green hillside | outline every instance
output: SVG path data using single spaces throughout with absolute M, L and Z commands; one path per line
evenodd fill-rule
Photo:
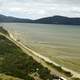
M 10 76 L 4 74 L 0 74 L 0 80 L 24 80 L 22 79 Z
M 24 80 L 37 80 L 35 79 L 42 80 L 48 80 L 59 79 L 59 77 L 54 75 L 52 75 L 50 74 L 50 70 L 47 69 L 49 68 L 44 67 L 39 63 L 34 60 L 31 56 L 27 55 L 17 46 L 12 42 L 2 35 L 0 35 L 0 73 L 1 73 L 12 76 L 20 78 Z

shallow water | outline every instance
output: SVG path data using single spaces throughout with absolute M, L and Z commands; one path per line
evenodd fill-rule
M 38 24 L 21 23 L 3 23 L 1 24 L 0 22 L 0 25 L 4 26 L 5 28 L 13 34 L 16 39 L 21 41 L 24 45 L 29 46 L 29 47 L 37 52 L 38 52 L 38 53 L 50 58 L 52 60 L 58 63 L 62 66 L 67 67 L 71 69 L 80 73 L 80 61 L 79 63 L 80 59 L 80 26 L 76 26 L 64 25 L 58 25 Z

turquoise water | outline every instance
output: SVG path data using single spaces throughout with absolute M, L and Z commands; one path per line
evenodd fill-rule
M 13 34 L 16 39 L 21 41 L 24 45 L 28 46 L 32 49 L 39 53 L 40 54 L 41 54 L 60 64 L 62 66 L 68 67 L 69 68 L 80 73 L 80 62 L 79 64 L 80 58 L 80 26 L 76 26 L 62 25 L 58 25 L 38 24 L 21 23 L 20 23 L 4 23 L 0 24 L 2 25 L 9 31 Z

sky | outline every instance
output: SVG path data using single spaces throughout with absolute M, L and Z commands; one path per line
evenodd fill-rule
M 66 16 L 71 17 L 80 17 L 80 0 L 0 0 L 0 14 L 3 14 L 9 16 L 13 16 L 23 18 L 37 19 L 39 18 L 51 16 L 58 15 Z

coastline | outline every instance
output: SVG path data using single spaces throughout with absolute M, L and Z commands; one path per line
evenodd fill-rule
M 71 78 L 80 78 L 80 74 L 74 71 L 64 67 L 59 65 L 59 64 L 56 63 L 52 61 L 48 58 L 41 55 L 29 48 L 24 45 L 20 42 L 17 41 L 11 33 L 9 33 L 11 39 L 12 39 L 16 42 L 21 46 L 30 52 L 35 56 L 39 57 L 40 58 L 47 63 L 57 67 L 64 71 L 64 72 L 68 72 L 72 74 Z M 65 77 L 64 80 L 66 80 Z
M 21 46 L 14 42 L 13 39 L 9 38 L 11 37 L 3 33 L 0 33 L 0 40 L 3 42 L 0 42 L 0 45 L 3 45 L 1 46 L 0 47 L 1 51 L 0 51 L 1 53 L 5 53 L 5 51 L 7 55 L 3 54 L 3 57 L 1 59 L 3 58 L 5 60 L 0 69 L 2 72 L 0 73 L 6 73 L 6 74 L 8 73 L 8 75 L 19 77 L 19 78 L 27 80 L 29 79 L 32 80 L 37 80 L 35 79 L 39 80 L 43 80 L 41 79 L 46 80 L 48 79 L 51 80 L 55 79 L 60 80 L 65 80 L 55 74 L 51 74 L 49 69 L 48 68 L 44 66 L 32 57 L 33 56 L 31 56 L 27 54 L 31 54 L 28 50 L 24 51 L 21 47 Z M 7 70 L 7 68 L 9 68 L 8 72 Z M 6 60 L 5 58 L 6 56 Z

